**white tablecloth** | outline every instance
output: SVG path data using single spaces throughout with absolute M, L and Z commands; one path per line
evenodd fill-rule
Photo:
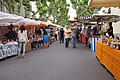
M 10 56 L 17 55 L 18 51 L 18 43 L 16 42 L 11 42 L 4 44 L 0 44 L 0 59 L 5 58 Z

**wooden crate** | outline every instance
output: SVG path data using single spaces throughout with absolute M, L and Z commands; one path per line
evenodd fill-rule
M 26 44 L 26 52 L 31 51 L 31 42 L 30 42 Z

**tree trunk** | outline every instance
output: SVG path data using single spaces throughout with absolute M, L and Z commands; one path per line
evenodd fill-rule
M 8 4 L 8 9 L 9 13 L 12 13 L 11 5 L 10 4 L 10 0 L 6 0 L 7 6 Z
M 20 4 L 20 12 L 17 14 L 20 16 L 22 16 L 22 12 L 23 8 L 22 4 L 23 0 L 19 0 Z
M 5 4 L 3 0 L 0 0 L 0 1 L 2 4 L 3 7 L 4 5 L 9 12 L 9 10 L 8 5 Z M 2 6 L 2 10 L 3 12 L 3 8 Z
M 42 16 L 40 13 L 39 18 L 40 21 L 42 17 Z

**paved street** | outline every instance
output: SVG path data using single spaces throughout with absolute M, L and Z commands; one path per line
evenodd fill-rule
M 0 80 L 114 80 L 113 76 L 102 66 L 96 58 L 95 55 L 95 53 L 91 52 L 86 46 L 82 44 L 78 44 L 77 48 L 64 48 L 64 44 L 60 44 L 57 42 L 55 42 L 48 48 L 47 49 L 41 48 L 26 53 L 26 59 L 16 59 L 16 57 L 11 58 L 0 62 Z

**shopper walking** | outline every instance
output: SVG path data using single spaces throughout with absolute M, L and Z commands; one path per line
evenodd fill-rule
M 91 36 L 91 31 L 92 33 L 91 26 L 89 26 L 86 33 L 86 46 L 88 46 L 88 41 Z
M 56 42 L 58 39 L 58 31 L 59 33 L 58 28 L 55 32 L 55 36 Z
M 76 39 L 78 43 L 80 41 L 80 37 L 79 34 L 80 36 L 80 31 L 78 27 L 76 30 Z M 77 25 L 76 24 L 76 26 L 77 26 Z
M 48 34 L 46 30 L 47 29 L 43 29 L 43 38 L 44 48 L 47 48 L 48 47 L 48 43 L 49 39 Z
M 67 26 L 66 25 L 65 31 L 64 35 L 65 33 L 65 48 L 68 48 L 69 47 L 70 35 L 71 31 L 69 27 Z
M 71 27 L 71 32 L 72 40 L 73 48 L 76 48 L 76 39 L 77 29 L 77 25 L 76 24 Z
M 46 33 L 47 31 L 48 39 L 48 48 L 50 45 L 50 30 L 48 25 L 46 28 L 45 26 Z
M 24 25 L 21 25 L 19 31 L 18 32 L 19 46 L 19 50 L 18 57 L 17 58 L 23 57 L 22 58 L 24 59 L 26 49 L 26 45 L 28 41 L 27 32 L 27 30 L 26 30 Z
M 60 35 L 59 33 L 60 37 L 60 44 L 63 43 L 64 43 L 64 31 L 62 27 L 60 30 Z

